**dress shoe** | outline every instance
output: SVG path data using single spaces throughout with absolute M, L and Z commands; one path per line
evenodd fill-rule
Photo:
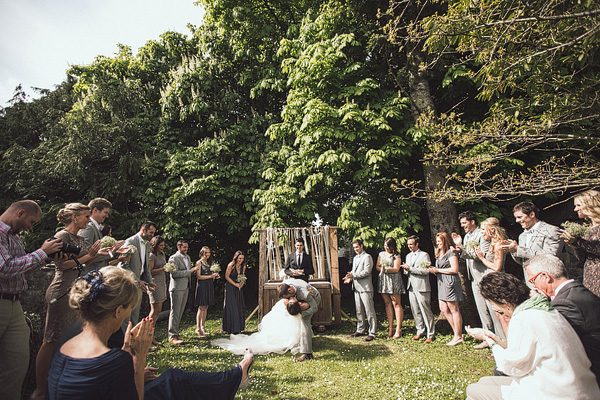
M 314 358 L 312 354 L 306 353 L 304 354 L 303 354 L 299 357 L 294 360 L 297 362 L 301 362 L 312 359 Z
M 426 344 L 432 343 L 434 339 L 435 338 L 429 337 L 431 338 L 427 338 L 424 342 Z
M 415 341 L 420 339 L 423 337 L 419 334 L 418 334 L 414 336 L 413 335 L 412 340 L 414 340 Z
M 180 340 L 179 337 L 174 337 L 170 339 L 169 338 L 169 343 L 170 343 L 174 345 L 180 345 L 184 343 L 183 340 Z
M 368 335 L 364 340 L 365 342 L 369 342 L 374 340 L 375 338 L 376 337 L 372 335 Z
M 356 332 L 354 333 L 349 335 L 349 337 L 356 337 L 365 336 L 366 334 L 362 332 Z

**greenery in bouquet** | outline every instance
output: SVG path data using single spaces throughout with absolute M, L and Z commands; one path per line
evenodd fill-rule
M 243 274 L 239 274 L 237 277 L 237 283 L 245 284 L 247 280 L 247 277 Z
M 479 247 L 479 241 L 475 240 L 470 240 L 466 242 L 464 248 L 470 253 L 474 253 L 475 250 L 478 245 Z
M 106 236 L 102 238 L 100 242 L 100 247 L 101 249 L 113 247 L 115 245 L 116 241 L 117 240 L 110 236 Z
M 177 269 L 174 263 L 168 262 L 170 263 L 166 263 L 163 268 L 165 272 L 170 273 L 174 272 Z
M 591 226 L 576 223 L 576 222 L 567 221 L 561 224 L 561 225 L 567 234 L 571 237 L 575 238 L 579 238 L 584 236 L 589 233 Z
M 219 273 L 221 272 L 221 268 L 219 264 L 215 263 L 210 266 L 210 271 L 214 273 Z

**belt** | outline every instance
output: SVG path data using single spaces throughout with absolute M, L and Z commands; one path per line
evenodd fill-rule
M 19 294 L 10 294 L 0 293 L 0 299 L 15 301 L 18 301 L 19 299 Z

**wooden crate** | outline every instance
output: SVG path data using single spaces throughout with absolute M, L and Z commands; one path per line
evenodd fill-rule
M 332 325 L 332 287 L 330 282 L 324 281 L 310 281 L 310 284 L 316 288 L 321 295 L 321 302 L 318 310 L 313 316 L 311 320 L 312 325 L 318 326 L 321 325 Z M 279 300 L 277 293 L 277 288 L 282 281 L 273 281 L 271 282 L 267 282 L 263 287 L 263 302 L 262 306 L 264 315 L 266 315 Z

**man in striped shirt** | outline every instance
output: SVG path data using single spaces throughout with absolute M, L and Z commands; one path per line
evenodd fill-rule
M 29 364 L 29 339 L 30 333 L 19 300 L 19 295 L 27 289 L 26 273 L 33 271 L 44 265 L 49 254 L 54 254 L 60 250 L 62 243 L 59 239 L 45 241 L 41 248 L 27 255 L 18 234 L 22 231 L 31 229 L 41 218 L 42 214 L 39 204 L 29 200 L 14 202 L 0 217 L 0 399 L 20 399 L 22 386 Z

